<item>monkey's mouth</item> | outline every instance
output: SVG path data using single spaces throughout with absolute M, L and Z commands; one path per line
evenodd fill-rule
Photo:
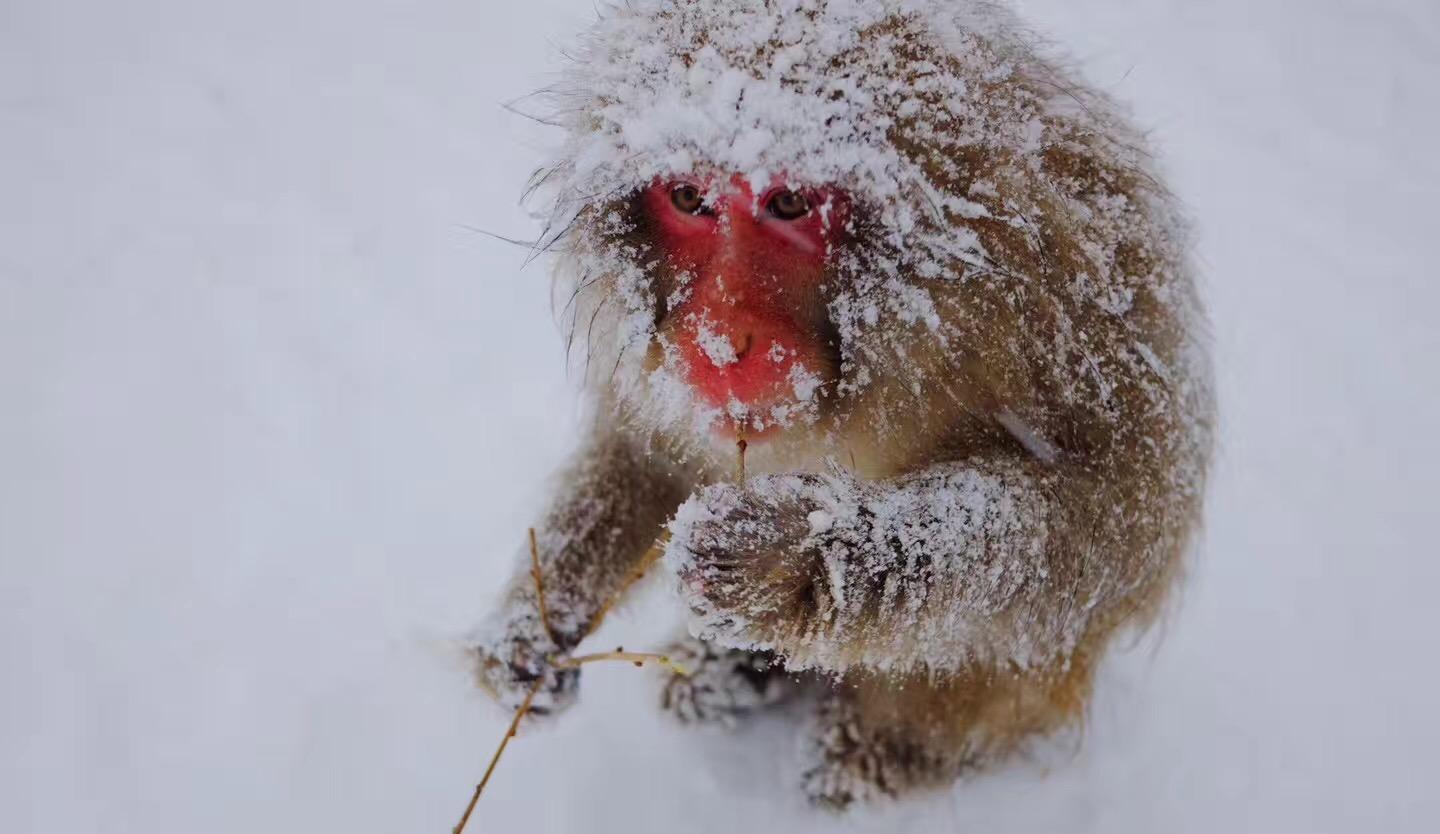
M 732 311 L 723 324 L 698 315 L 687 316 L 676 333 L 680 358 L 686 381 L 703 404 L 722 416 L 712 423 L 712 430 L 725 439 L 766 440 L 790 427 L 814 423 L 818 415 L 821 390 L 828 375 L 816 369 L 827 365 L 798 335 L 797 329 L 787 321 L 757 316 L 737 317 Z

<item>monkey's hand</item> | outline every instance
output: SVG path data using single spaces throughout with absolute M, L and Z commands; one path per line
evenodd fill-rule
M 773 651 L 792 669 L 817 668 L 840 671 L 857 664 L 888 668 L 934 663 L 940 650 L 957 657 L 967 650 L 966 635 L 1034 632 L 1035 624 L 1010 616 L 1046 581 L 1047 491 L 1022 469 L 973 461 L 943 465 L 889 480 L 862 482 L 847 474 L 790 474 L 752 478 L 744 487 L 724 483 L 706 487 L 680 507 L 665 558 L 681 580 L 683 594 L 692 612 L 691 630 L 697 636 L 728 647 Z
M 530 714 L 542 716 L 559 712 L 574 702 L 578 692 L 580 670 L 557 668 L 554 662 L 573 646 L 560 646 L 545 628 L 532 597 L 516 593 L 503 613 L 471 637 L 470 646 L 478 685 L 509 710 L 516 710 L 539 681 L 539 687 L 531 703 Z
M 701 490 L 679 508 L 665 559 L 681 580 L 682 593 L 693 614 L 691 629 L 698 637 L 735 648 L 776 650 L 782 652 L 808 634 L 817 637 L 840 626 L 850 607 L 852 589 L 885 570 L 883 564 L 872 571 L 863 561 L 854 558 L 870 535 L 870 512 L 861 499 L 864 487 L 845 475 L 790 474 L 752 478 L 743 488 L 732 484 L 715 484 Z

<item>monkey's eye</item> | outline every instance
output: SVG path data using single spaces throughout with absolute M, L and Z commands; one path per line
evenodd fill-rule
M 681 212 L 694 215 L 704 213 L 705 209 L 703 192 L 696 185 L 688 183 L 680 183 L 673 186 L 671 192 L 671 200 L 674 207 Z
M 789 221 L 795 220 L 808 214 L 810 210 L 810 205 L 806 197 L 797 192 L 789 190 L 783 190 L 776 193 L 769 201 L 767 207 L 770 214 L 779 219 Z

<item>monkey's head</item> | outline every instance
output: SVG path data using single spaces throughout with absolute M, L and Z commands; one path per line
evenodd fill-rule
M 553 98 L 569 137 L 559 162 L 536 177 L 554 201 L 546 244 L 562 254 L 560 300 L 589 379 L 631 425 L 678 445 L 680 453 L 731 461 L 737 436 L 747 439 L 757 469 L 800 469 L 832 457 L 871 473 L 905 467 L 908 456 L 1008 442 L 1045 456 L 1095 439 L 1070 418 L 1078 411 L 1103 421 L 1159 362 L 1178 361 L 1179 340 L 1092 362 L 1098 347 L 1141 319 L 1163 320 L 1188 304 L 1183 292 L 1166 294 L 1180 260 L 1141 158 L 1107 100 L 1066 88 L 996 6 L 961 0 L 632 0 L 605 10 Z

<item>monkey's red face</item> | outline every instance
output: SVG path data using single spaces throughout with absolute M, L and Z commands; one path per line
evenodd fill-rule
M 838 364 L 822 294 L 831 255 L 846 226 L 849 202 L 843 191 L 828 187 L 793 190 L 778 182 L 757 195 L 740 176 L 725 180 L 685 177 L 654 182 L 644 193 L 644 205 L 654 224 L 659 246 L 680 281 L 662 325 L 676 344 L 685 379 L 702 401 L 727 415 L 719 429 L 757 439 L 790 423 L 798 415 L 815 412 L 818 399 L 835 376 Z

